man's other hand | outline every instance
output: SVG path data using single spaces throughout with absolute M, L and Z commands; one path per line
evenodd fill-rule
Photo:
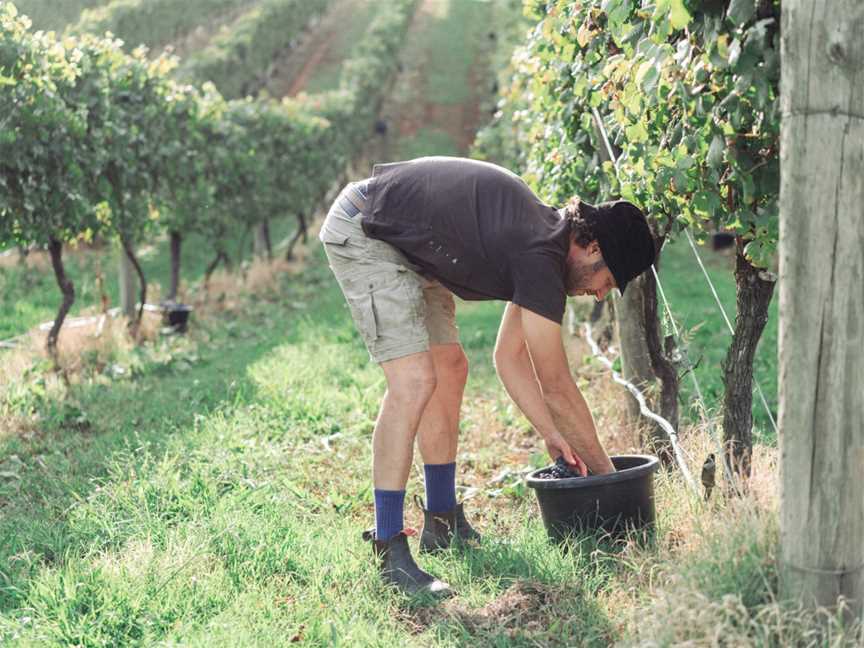
M 547 436 L 544 440 L 546 444 L 549 454 L 553 461 L 559 457 L 563 457 L 567 464 L 576 469 L 582 477 L 587 476 L 587 466 L 583 461 L 572 449 L 560 434 L 556 433 Z

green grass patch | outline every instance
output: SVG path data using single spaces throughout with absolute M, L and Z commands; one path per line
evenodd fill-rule
M 376 8 L 373 2 L 357 3 L 349 21 L 340 25 L 340 30 L 336 38 L 330 42 L 325 62 L 317 66 L 304 88 L 305 93 L 313 94 L 338 89 L 343 61 L 348 59 L 357 43 L 361 40 L 376 13 Z
M 415 646 L 605 646 L 628 639 L 711 637 L 718 629 L 742 642 L 758 630 L 769 644 L 789 628 L 787 614 L 772 601 L 776 518 L 719 501 L 699 509 L 688 502 L 678 475 L 656 475 L 658 530 L 653 545 L 612 547 L 589 535 L 577 538 L 567 553 L 548 542 L 531 493 L 514 481 L 505 488 L 477 477 L 513 467 L 510 447 L 489 430 L 509 434 L 523 423 L 508 413 L 509 400 L 495 381 L 491 360 L 501 303 L 460 303 L 458 324 L 473 367 L 464 407 L 460 482 L 476 486 L 467 508 L 486 538 L 480 548 L 419 557 L 422 565 L 454 586 L 459 596 L 442 607 L 406 599 L 380 586 L 369 546 L 359 536 L 374 520 L 370 476 L 371 431 L 385 385 L 380 369 L 371 364 L 319 249 L 302 276 L 283 276 L 277 290 L 248 298 L 218 319 L 195 322 L 188 336 L 163 338 L 134 350 L 125 361 L 131 369 L 115 376 L 89 374 L 62 402 L 38 372 L 22 378 L 17 403 L 5 403 L 12 413 L 38 422 L 38 432 L 0 440 L 0 642 L 18 645 L 282 645 L 293 641 L 312 645 Z M 409 493 L 422 493 L 421 470 L 411 470 Z M 409 506 L 406 522 L 417 525 L 420 515 Z M 762 629 L 762 617 L 775 623 Z
M 721 413 L 724 390 L 722 364 L 731 342 L 731 336 L 685 236 L 664 247 L 660 272 L 661 281 L 679 328 L 686 340 L 689 358 L 697 367 L 695 373 L 710 413 L 715 414 Z M 754 378 L 759 382 L 776 420 L 777 412 L 777 371 L 778 297 L 776 291 L 769 308 L 769 318 L 762 336 L 754 362 Z M 736 310 L 736 290 L 734 276 L 734 256 L 713 252 L 705 246 L 699 250 L 708 272 L 733 326 Z M 776 443 L 776 436 L 760 399 L 754 388 L 754 432 L 765 442 Z M 692 420 L 698 420 L 698 412 L 695 408 L 695 391 L 691 377 L 687 376 L 681 380 L 682 399 L 691 405 L 689 415 Z
M 469 100 L 474 92 L 471 69 L 487 36 L 491 7 L 491 3 L 483 0 L 442 0 L 429 5 L 430 10 L 425 19 L 430 20 L 429 28 L 422 33 L 420 46 L 430 53 L 424 73 L 425 87 L 422 95 L 424 100 L 444 104 L 460 104 Z
M 398 142 L 395 148 L 395 158 L 405 160 L 423 156 L 438 155 L 458 156 L 460 154 L 459 147 L 450 134 L 442 130 L 434 128 L 421 128 L 411 136 L 402 138 Z
M 285 277 L 278 300 L 249 301 L 222 321 L 199 326 L 190 338 L 166 338 L 136 351 L 136 368 L 115 379 L 93 374 L 72 390 L 66 415 L 55 410 L 54 400 L 32 398 L 25 407 L 44 422 L 38 435 L 0 440 L 0 463 L 5 477 L 0 484 L 0 563 L 9 566 L 0 573 L 0 637 L 25 644 L 144 645 L 160 642 L 198 645 L 214 640 L 239 646 L 298 635 L 312 642 L 345 645 L 418 645 L 433 640 L 449 645 L 477 633 L 494 644 L 522 634 L 515 629 L 436 616 L 417 638 L 407 630 L 417 612 L 409 604 L 379 586 L 368 548 L 360 542 L 359 531 L 371 522 L 372 503 L 368 476 L 370 433 L 384 387 L 379 369 L 370 364 L 338 290 L 320 258 L 303 277 Z M 426 561 L 465 593 L 466 605 L 483 608 L 519 581 L 546 583 L 561 596 L 571 593 L 558 611 L 583 618 L 598 636 L 607 636 L 610 624 L 598 606 L 584 595 L 606 577 L 575 577 L 589 566 L 587 557 L 577 562 L 549 549 L 537 518 L 519 531 L 518 545 L 495 540 L 466 559 L 449 555 Z M 491 347 L 499 309 L 493 304 L 470 304 L 459 315 L 484 389 L 491 376 Z M 37 391 L 41 388 L 31 376 L 22 388 Z M 526 517 L 525 501 L 517 501 L 517 517 Z M 411 491 L 421 492 L 416 476 Z

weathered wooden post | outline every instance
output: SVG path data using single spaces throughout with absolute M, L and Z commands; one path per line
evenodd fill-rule
M 265 220 L 255 226 L 254 235 L 254 252 L 256 257 L 263 259 L 272 260 L 272 248 L 269 229 L 269 223 Z
M 123 314 L 132 322 L 136 316 L 136 301 L 137 277 L 131 260 L 122 245 L 118 241 L 119 269 L 119 282 L 121 309 Z
M 801 598 L 808 604 L 834 605 L 840 595 L 852 601 L 852 612 L 861 615 L 864 598 L 864 38 L 864 3 L 857 0 L 784 0 L 782 11 L 781 157 L 780 228 L 780 335 L 779 346 L 781 482 L 780 594 L 786 598 Z

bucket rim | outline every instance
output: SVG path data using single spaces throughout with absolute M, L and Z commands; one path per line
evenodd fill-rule
M 656 456 L 641 454 L 622 454 L 609 458 L 644 459 L 645 463 L 608 474 L 558 479 L 544 479 L 536 477 L 537 473 L 551 468 L 554 464 L 549 465 L 531 472 L 525 479 L 526 485 L 530 488 L 537 490 L 571 490 L 594 487 L 634 480 L 652 474 L 659 469 L 660 461 Z

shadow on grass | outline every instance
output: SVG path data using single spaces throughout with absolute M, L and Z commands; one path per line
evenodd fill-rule
M 198 442 L 197 433 L 205 421 L 229 413 L 257 400 L 260 386 L 248 369 L 288 342 L 298 343 L 298 321 L 310 319 L 308 304 L 321 306 L 320 314 L 311 316 L 315 326 L 329 326 L 336 331 L 341 314 L 334 305 L 341 297 L 335 289 L 321 290 L 327 268 L 319 262 L 300 275 L 282 277 L 282 298 L 276 301 L 249 301 L 246 307 L 235 313 L 223 313 L 220 319 L 192 324 L 197 347 L 174 361 L 144 364 L 136 374 L 107 384 L 93 380 L 73 386 L 69 399 L 85 424 L 74 426 L 74 421 L 43 419 L 35 432 L 26 437 L 16 436 L 0 440 L 0 467 L 15 467 L 0 476 L 0 612 L 14 608 L 27 598 L 28 580 L 43 566 L 62 562 L 69 557 L 100 550 L 127 540 L 122 519 L 100 527 L 75 520 L 74 510 L 111 484 L 135 481 L 139 473 L 157 467 L 170 446 L 173 456 L 193 453 Z M 142 493 L 141 502 L 171 524 L 194 515 L 194 510 L 164 499 L 172 497 L 174 484 L 164 492 Z M 45 405 L 57 409 L 56 402 Z
M 652 553 L 657 549 L 656 530 L 631 528 L 614 536 L 602 531 L 588 530 L 573 534 L 560 543 L 550 540 L 540 523 L 527 525 L 508 539 L 497 539 L 487 535 L 481 545 L 448 550 L 435 556 L 429 570 L 437 574 L 446 573 L 455 585 L 455 591 L 468 590 L 466 596 L 436 602 L 408 599 L 400 607 L 401 621 L 412 634 L 431 633 L 439 640 L 457 645 L 523 646 L 608 646 L 616 642 L 620 624 L 612 617 L 602 594 L 630 569 L 627 557 L 633 550 Z

